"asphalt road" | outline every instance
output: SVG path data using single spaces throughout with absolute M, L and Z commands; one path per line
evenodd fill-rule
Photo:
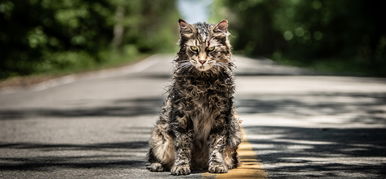
M 172 56 L 166 55 L 156 55 L 134 65 L 81 76 L 70 76 L 42 83 L 29 88 L 5 89 L 0 90 L 0 178 L 176 178 L 167 172 L 151 173 L 145 169 L 147 144 L 151 128 L 156 120 L 169 79 Z M 248 142 L 257 155 L 252 156 L 261 163 L 261 170 L 267 173 L 269 178 L 349 177 L 366 178 L 386 178 L 386 79 L 378 78 L 320 76 L 301 69 L 280 66 L 273 64 L 268 60 L 257 61 L 237 56 L 236 101 Z M 195 172 L 185 178 L 200 178 L 207 175 Z

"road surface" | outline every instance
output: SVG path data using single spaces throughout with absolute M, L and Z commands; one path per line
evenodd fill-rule
M 89 74 L 81 77 L 71 76 L 42 83 L 29 88 L 15 89 L 1 89 L 0 94 L 0 178 L 176 178 L 167 172 L 153 173 L 145 170 L 147 145 L 151 128 L 156 120 L 168 85 L 173 56 L 169 55 L 154 55 L 143 61 L 131 66 Z M 267 60 L 258 61 L 236 56 L 235 60 L 238 67 L 236 79 L 236 100 L 246 139 L 241 150 L 245 150 L 245 166 L 252 165 L 248 169 L 256 172 L 237 170 L 245 178 L 287 178 L 332 177 L 386 178 L 386 79 L 380 78 L 321 76 L 296 68 L 278 66 Z M 222 177 L 205 173 L 195 172 L 183 178 Z

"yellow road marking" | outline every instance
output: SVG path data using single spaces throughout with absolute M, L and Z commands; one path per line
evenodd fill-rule
M 257 155 L 255 151 L 253 151 L 252 144 L 247 141 L 245 132 L 242 129 L 243 136 L 243 140 L 241 144 L 239 146 L 238 151 L 237 149 L 240 159 L 240 166 L 237 168 L 229 170 L 228 173 L 222 174 L 212 174 L 207 172 L 203 174 L 203 178 L 241 178 L 245 179 L 250 178 L 260 178 L 264 179 L 267 178 L 267 173 L 262 169 L 262 165 L 257 159 Z

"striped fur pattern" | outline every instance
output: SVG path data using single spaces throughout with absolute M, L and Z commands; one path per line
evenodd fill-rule
M 236 150 L 241 141 L 240 124 L 235 115 L 233 100 L 234 89 L 233 74 L 233 65 L 231 57 L 231 47 L 228 38 L 228 22 L 224 20 L 215 25 L 204 23 L 189 24 L 180 19 L 180 39 L 179 43 L 180 49 L 176 58 L 172 84 L 169 90 L 168 95 L 161 112 L 160 118 L 156 123 L 151 135 L 149 146 L 148 159 L 150 163 L 147 167 L 150 171 L 163 171 L 170 170 L 172 175 L 185 175 L 190 174 L 192 170 L 207 170 L 212 173 L 225 173 L 229 169 L 237 167 L 239 162 Z

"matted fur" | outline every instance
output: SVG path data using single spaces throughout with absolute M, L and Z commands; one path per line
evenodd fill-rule
M 180 27 L 180 50 L 177 57 L 174 61 L 175 65 L 171 86 L 168 91 L 168 95 L 161 112 L 160 118 L 154 128 L 150 139 L 148 157 L 150 164 L 147 168 L 151 171 L 159 171 L 170 170 L 173 175 L 187 175 L 193 170 L 207 170 L 213 173 L 223 173 L 237 166 L 239 162 L 236 150 L 241 140 L 241 136 L 239 122 L 235 115 L 233 100 L 234 86 L 232 70 L 234 66 L 231 59 L 231 48 L 228 38 L 228 22 L 225 20 L 216 25 L 204 23 L 189 24 L 180 19 L 179 23 Z

